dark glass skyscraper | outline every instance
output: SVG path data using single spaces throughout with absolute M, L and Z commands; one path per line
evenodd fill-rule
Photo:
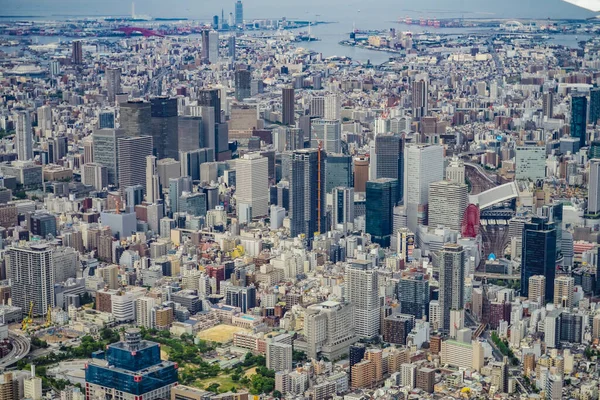
M 384 134 L 375 136 L 375 158 L 376 178 L 390 178 L 398 180 L 397 196 L 394 203 L 396 203 L 402 200 L 403 196 L 403 180 L 404 174 L 403 141 L 401 137 L 396 135 L 386 135 Z
M 133 100 L 125 103 L 121 103 L 119 112 L 120 116 L 120 128 L 124 130 L 126 136 L 136 136 L 149 135 L 151 131 L 151 103 L 140 100 Z
M 397 295 L 400 306 L 400 313 L 412 315 L 418 320 L 422 319 L 424 316 L 428 316 L 430 298 L 429 291 L 429 282 L 426 276 L 421 273 L 416 273 L 411 275 L 403 276 L 397 284 Z
M 160 347 L 158 343 L 142 340 L 140 331 L 136 329 L 130 329 L 125 332 L 125 341 L 109 345 L 105 353 L 94 356 L 91 362 L 86 365 L 85 375 L 86 383 L 86 398 L 123 399 L 135 398 L 144 399 L 155 399 L 170 398 L 171 387 L 177 385 L 178 379 L 177 364 L 170 361 L 162 361 L 160 355 Z M 98 360 L 103 356 L 104 360 Z
M 295 91 L 293 87 L 282 88 L 282 95 L 283 99 L 282 106 L 282 121 L 283 125 L 295 125 Z
M 331 193 L 335 187 L 352 187 L 353 183 L 352 164 L 352 156 L 341 154 L 328 154 L 326 165 L 326 189 L 327 193 Z
M 244 18 L 243 13 L 243 4 L 241 0 L 236 1 L 235 10 L 235 22 L 236 26 L 243 26 L 243 22 Z
M 219 89 L 205 89 L 199 91 L 198 98 L 198 105 L 206 107 L 212 107 L 214 110 L 214 120 L 215 124 L 221 123 L 221 94 Z
M 600 88 L 593 88 L 590 92 L 590 107 L 589 120 L 591 124 L 597 125 L 597 122 L 600 118 Z
M 319 155 L 319 149 L 303 149 L 292 152 L 289 168 L 290 189 L 289 194 L 289 215 L 291 222 L 291 236 L 294 237 L 300 234 L 304 234 L 306 239 L 310 241 L 316 232 L 324 233 L 326 228 L 325 169 L 326 152 L 321 150 Z
M 247 98 L 251 97 L 251 72 L 246 69 L 237 69 L 234 74 L 235 88 L 235 96 L 237 101 L 242 101 Z
M 556 228 L 554 223 L 550 223 L 546 217 L 534 217 L 530 222 L 525 224 L 523 228 L 522 245 L 521 288 L 521 296 L 527 297 L 529 293 L 529 277 L 536 275 L 544 275 L 546 279 L 545 295 L 547 300 L 553 301 L 554 284 L 556 269 Z
M 153 151 L 158 159 L 167 158 L 171 158 L 178 159 L 178 122 L 177 99 L 163 96 L 151 99 L 151 119 L 152 125 Z
M 571 106 L 571 118 L 570 131 L 571 137 L 579 138 L 580 142 L 580 147 L 584 147 L 586 142 L 587 113 L 587 98 L 582 95 L 578 96 L 573 96 Z
M 368 181 L 366 185 L 366 232 L 371 235 L 371 240 L 375 243 L 377 243 L 384 247 L 389 247 L 393 229 L 393 211 L 397 194 L 398 186 L 398 180 L 389 178 L 382 178 L 371 181 Z

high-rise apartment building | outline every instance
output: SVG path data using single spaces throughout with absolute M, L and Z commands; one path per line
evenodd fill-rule
M 346 266 L 346 270 L 345 281 L 347 293 L 347 299 L 353 306 L 355 326 L 355 333 L 360 338 L 371 338 L 376 337 L 379 333 L 381 316 L 380 309 L 380 301 L 378 287 L 378 276 L 377 271 L 373 269 L 373 265 L 371 261 L 356 260 Z
M 439 268 L 440 272 L 439 279 L 440 283 L 439 298 L 442 320 L 441 329 L 450 332 L 450 316 L 451 310 L 464 310 L 464 276 L 465 252 L 462 246 L 450 243 L 444 245 L 443 249 L 439 254 Z
M 588 214 L 596 214 L 600 213 L 600 159 L 593 159 L 589 161 L 589 165 L 590 171 L 589 172 L 588 193 Z
M 543 115 L 548 118 L 553 118 L 554 112 L 554 93 L 555 92 L 549 91 L 543 94 Z
M 71 59 L 73 64 L 79 65 L 83 63 L 83 55 L 82 42 L 78 40 L 76 40 L 72 42 L 72 52 Z
M 236 161 L 236 181 L 237 179 L 236 193 L 237 205 L 245 204 L 251 207 L 251 214 L 253 219 L 254 218 L 268 215 L 269 194 L 268 185 L 268 159 L 257 153 L 246 154 Z
M 33 160 L 33 138 L 31 118 L 29 111 L 23 111 L 25 110 L 17 112 L 16 125 L 16 130 L 15 139 L 17 155 L 17 159 L 21 161 Z
M 289 126 L 295 124 L 295 91 L 293 87 L 287 87 L 282 89 L 282 124 Z
M 562 275 L 557 277 L 554 281 L 554 306 L 559 307 L 570 309 L 574 306 L 574 277 Z
M 428 83 L 426 79 L 420 79 L 412 82 L 412 100 L 413 118 L 418 119 L 427 116 L 428 112 Z
M 428 277 L 425 274 L 417 272 L 404 274 L 397 284 L 397 295 L 400 308 L 399 309 L 399 313 L 407 315 L 412 315 L 416 320 L 420 320 L 428 316 L 430 298 Z
M 541 306 L 545 306 L 545 296 L 546 280 L 545 276 L 541 275 L 534 275 L 529 278 L 529 288 L 528 298 L 529 300 L 538 302 Z

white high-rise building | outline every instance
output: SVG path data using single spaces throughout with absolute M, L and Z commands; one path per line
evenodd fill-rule
M 554 281 L 554 305 L 557 307 L 563 307 L 567 309 L 571 309 L 574 304 L 574 279 L 573 277 L 562 275 L 564 276 L 558 276 Z
M 236 198 L 238 204 L 246 204 L 250 206 L 252 211 L 252 218 L 264 216 L 268 215 L 269 190 L 268 189 L 268 159 L 257 153 L 246 154 L 236 161 Z
M 417 368 L 418 368 L 417 364 L 412 364 L 406 363 L 401 365 L 401 382 L 402 386 L 405 386 L 414 389 L 416 386 Z
M 25 161 L 33 159 L 33 139 L 31 119 L 30 115 L 28 111 L 20 111 L 17 115 L 15 139 L 16 143 L 17 159 L 21 161 Z
M 144 327 L 148 329 L 154 328 L 155 324 L 153 313 L 153 308 L 156 304 L 156 299 L 151 297 L 144 296 L 139 298 L 135 300 L 136 310 L 136 323 L 138 327 Z
M 220 44 L 219 33 L 216 31 L 210 31 L 209 34 L 209 45 L 208 54 L 210 63 L 214 64 L 218 62 L 219 60 L 219 50 Z
M 309 358 L 317 359 L 319 353 L 324 357 L 331 359 L 336 359 L 348 352 L 348 347 L 357 341 L 355 334 L 355 322 L 353 318 L 353 308 L 351 304 L 332 301 L 326 301 L 322 303 L 309 306 L 305 311 L 304 328 L 304 333 L 307 343 L 307 354 Z
M 275 342 L 271 338 L 266 347 L 266 364 L 267 368 L 277 371 L 291 371 L 292 367 L 292 345 L 283 343 Z
M 379 335 L 381 315 L 380 309 L 378 279 L 377 271 L 373 269 L 373 265 L 371 261 L 363 260 L 355 260 L 346 267 L 345 281 L 347 293 L 347 299 L 354 307 L 355 332 L 358 337 L 363 338 L 371 338 Z
M 160 198 L 160 191 L 159 176 L 157 170 L 157 158 L 151 155 L 146 157 L 146 201 L 149 203 L 156 203 Z
M 596 214 L 600 212 L 600 159 L 591 159 L 590 162 L 589 182 L 588 195 L 588 214 Z
M 312 147 L 316 149 L 321 141 L 322 149 L 329 153 L 342 153 L 341 144 L 341 125 L 339 120 L 318 119 L 313 121 L 311 128 L 313 137 L 312 138 Z
M 87 163 L 83 165 L 83 173 L 81 179 L 83 184 L 93 186 L 96 191 L 101 191 L 108 186 L 108 170 L 105 166 L 95 163 Z
M 324 119 L 331 120 L 341 120 L 341 102 L 339 94 L 330 94 L 325 96 L 324 103 Z
M 454 156 L 451 160 L 449 164 L 446 169 L 446 180 L 455 183 L 465 183 L 465 168 L 464 161 L 456 156 Z
M 528 180 L 535 181 L 544 179 L 546 175 L 546 148 L 542 146 L 516 146 L 515 169 L 515 180 Z
M 544 341 L 548 348 L 556 348 L 560 342 L 560 318 L 561 310 L 551 310 L 546 316 L 544 320 Z
M 310 107 L 310 116 L 314 117 L 323 118 L 324 118 L 325 114 L 325 97 L 323 96 L 314 96 L 311 98 Z
M 44 105 L 46 106 L 39 107 L 37 110 L 38 123 L 38 127 L 44 132 L 52 129 L 52 110 L 50 106 Z
M 424 223 L 427 218 L 427 206 L 429 203 L 429 188 L 430 184 L 444 179 L 444 168 L 443 147 L 436 145 L 409 145 L 405 146 L 404 167 L 404 197 L 407 210 L 408 219 L 407 223 L 410 230 L 416 233 L 418 225 Z
M 332 196 L 333 194 L 333 206 L 332 213 L 333 229 L 339 229 L 345 233 L 352 227 L 354 220 L 354 212 L 355 208 L 354 203 L 354 189 L 352 188 L 337 187 L 333 189 Z
M 464 183 L 454 183 L 447 181 L 439 181 L 431 184 L 429 190 L 428 225 L 434 228 L 441 226 L 449 228 L 456 231 L 460 231 L 464 213 L 468 205 L 468 186 Z

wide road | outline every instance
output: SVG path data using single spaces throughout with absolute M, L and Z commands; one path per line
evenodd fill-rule
M 9 332 L 9 338 L 11 341 L 13 348 L 6 357 L 0 359 L 0 369 L 5 369 L 15 364 L 20 360 L 24 358 L 30 352 L 31 346 L 30 341 L 27 337 L 17 334 L 13 332 Z

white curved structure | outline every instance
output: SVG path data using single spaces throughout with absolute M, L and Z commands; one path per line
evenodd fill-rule
M 596 12 L 600 12 L 600 0 L 562 0 L 566 2 L 588 10 Z
M 516 182 L 511 182 L 506 184 L 498 186 L 477 195 L 469 196 L 469 202 L 479 206 L 480 210 L 483 210 L 497 204 L 517 198 L 519 195 L 519 191 Z

